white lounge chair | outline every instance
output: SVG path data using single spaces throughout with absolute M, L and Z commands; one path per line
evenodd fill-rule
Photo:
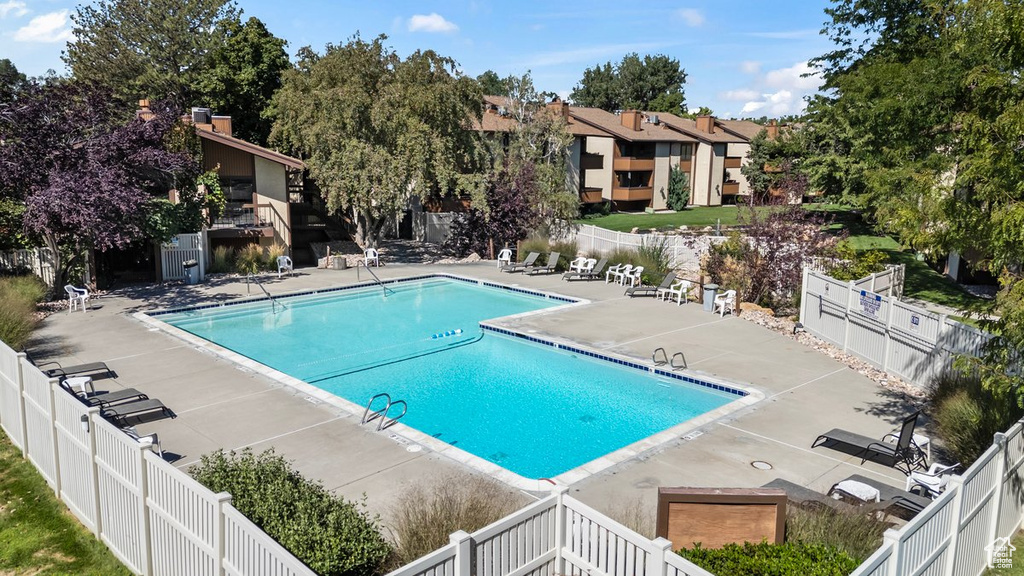
M 724 313 L 728 310 L 732 315 L 735 304 L 736 296 L 736 290 L 728 290 L 723 293 L 716 295 L 713 302 L 714 307 L 712 312 L 719 312 L 721 317 L 724 317 Z
M 279 278 L 281 277 L 283 272 L 288 271 L 286 272 L 293 273 L 293 263 L 291 259 L 287 255 L 282 255 L 277 258 L 277 262 Z
M 504 266 L 511 264 L 512 254 L 512 250 L 508 248 L 503 248 L 505 249 L 500 250 L 497 256 L 497 266 L 500 270 Z
M 644 270 L 644 266 L 636 266 L 630 271 L 620 276 L 619 281 L 620 285 L 625 286 L 639 286 L 641 283 L 641 276 Z
M 90 295 L 87 289 L 83 288 L 78 288 L 68 283 L 64 288 L 68 295 L 69 303 L 69 313 L 74 310 L 80 305 L 83 312 L 86 312 L 86 309 Z
M 368 268 L 371 264 L 376 267 L 379 267 L 379 255 L 377 250 L 373 248 L 367 248 L 364 253 L 364 263 Z
M 613 281 L 620 283 L 621 278 L 626 274 L 630 273 L 633 267 L 631 264 L 622 264 L 610 267 L 606 273 L 606 283 Z
M 692 282 L 685 280 L 679 280 L 667 288 L 659 289 L 657 297 L 662 300 L 669 301 L 675 299 L 679 305 L 688 300 L 688 293 L 692 286 Z
M 568 269 L 569 272 L 582 272 L 585 266 L 588 259 L 584 256 L 580 256 L 570 261 Z

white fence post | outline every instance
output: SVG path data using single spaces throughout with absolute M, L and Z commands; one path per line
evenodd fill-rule
M 887 316 L 885 326 L 883 346 L 883 353 L 881 367 L 884 372 L 888 372 L 889 356 L 891 351 L 892 335 L 892 327 L 894 312 L 895 297 L 893 298 L 890 291 L 887 301 Z
M 217 569 L 218 576 L 223 576 L 226 574 L 225 565 L 225 516 L 224 511 L 225 507 L 231 504 L 232 496 L 226 492 L 221 492 L 215 495 L 217 501 L 215 519 L 216 527 L 214 533 L 214 555 L 216 559 Z
M 844 331 L 843 344 L 842 348 L 845 353 L 848 349 L 848 346 L 850 334 L 851 312 L 854 298 L 857 291 L 855 281 L 851 280 L 848 284 L 848 299 L 844 317 Z
M 51 429 L 51 447 L 53 455 L 53 479 L 55 494 L 59 500 L 61 496 L 61 487 L 60 464 L 58 441 L 58 433 L 56 421 L 54 394 L 54 389 L 60 389 L 56 378 L 50 380 L 46 396 L 48 404 L 47 410 L 48 414 L 49 425 Z
M 892 547 L 892 552 L 889 558 L 889 568 L 887 573 L 895 575 L 902 574 L 902 548 L 900 540 L 901 532 L 891 528 L 886 530 L 883 536 L 883 546 L 889 543 Z
M 645 576 L 665 576 L 667 572 L 666 555 L 671 553 L 672 542 L 662 537 L 658 537 L 651 543 L 649 559 L 645 567 Z
M 101 537 L 103 525 L 102 521 L 100 488 L 99 475 L 99 464 L 97 463 L 96 426 L 95 422 L 101 419 L 100 414 L 101 409 L 97 406 L 88 408 L 87 421 L 89 428 L 88 439 L 89 437 L 89 467 L 91 478 L 93 503 L 94 531 L 97 538 Z
M 963 516 L 962 504 L 963 500 L 963 481 L 961 476 L 957 475 L 952 475 L 949 480 L 945 491 L 955 490 L 952 506 L 957 513 L 951 516 L 951 524 L 950 529 L 955 536 L 951 539 L 946 555 L 948 559 L 944 572 L 945 576 L 955 576 L 954 572 L 956 564 L 957 549 L 960 540 L 959 535 L 960 524 Z
M 23 366 L 27 361 L 27 355 L 24 353 L 19 353 L 17 363 L 16 378 L 19 418 L 20 422 L 20 444 L 23 458 L 27 458 L 28 454 L 27 444 L 28 440 L 26 410 L 24 399 L 25 390 L 24 389 L 24 377 Z
M 451 544 L 455 545 L 454 576 L 472 576 L 472 538 L 467 532 L 460 530 L 451 534 L 449 540 Z
M 145 456 L 146 451 L 151 451 L 152 445 L 139 443 L 137 454 L 138 475 L 140 496 L 140 503 L 138 508 L 140 532 L 139 536 L 140 550 L 142 555 L 141 562 L 141 567 L 143 571 L 143 576 L 153 575 L 152 548 L 152 539 L 149 515 L 149 506 L 147 501 L 149 497 L 148 472 Z
M 999 519 L 1002 503 L 1002 489 L 1006 468 L 1007 444 L 1006 435 L 1001 432 L 997 432 L 994 436 L 993 443 L 999 446 L 999 452 L 997 458 L 995 480 L 995 492 L 993 495 L 993 501 L 994 505 L 992 517 L 987 532 L 988 536 L 986 541 L 993 542 L 999 537 L 998 530 Z M 988 546 L 986 555 L 988 565 L 992 565 L 993 555 L 996 551 L 993 546 Z
M 553 573 L 558 574 L 567 574 L 565 560 L 563 556 L 563 549 L 566 543 L 566 527 L 567 511 L 564 501 L 568 488 L 564 486 L 558 486 L 551 491 L 557 496 L 556 501 L 554 518 L 555 526 L 555 560 Z
M 802 269 L 801 294 L 801 297 L 798 321 L 802 324 L 804 324 L 805 317 L 804 313 L 808 293 L 807 289 L 808 283 L 808 275 L 809 271 L 808 266 L 804 265 Z

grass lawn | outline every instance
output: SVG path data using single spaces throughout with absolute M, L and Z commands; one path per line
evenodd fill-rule
M 713 226 L 717 224 L 720 218 L 722 226 L 730 226 L 738 224 L 738 215 L 740 211 L 736 206 L 717 206 L 715 207 L 697 207 L 674 213 L 615 213 L 605 216 L 576 220 L 580 224 L 589 224 L 610 230 L 622 232 L 630 232 L 633 228 L 668 230 L 675 229 L 682 225 L 693 226 Z
M 107 548 L 80 524 L 57 498 L 30 462 L 24 459 L 5 434 L 0 431 L 0 574 L 65 575 L 131 575 Z
M 1011 559 L 1012 564 L 1010 567 L 989 569 L 984 572 L 982 576 L 1024 576 L 1024 555 L 1019 552 L 1015 551 Z M 1018 532 L 1013 538 L 1011 544 L 1019 551 L 1024 551 L 1024 532 Z

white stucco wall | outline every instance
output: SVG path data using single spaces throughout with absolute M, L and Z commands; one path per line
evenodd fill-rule
M 601 189 L 602 197 L 607 200 L 611 200 L 613 174 L 614 138 L 588 136 L 586 140 L 586 149 L 587 153 L 599 154 L 604 157 L 601 169 L 590 169 L 586 171 L 585 180 L 588 187 Z
M 253 200 L 254 204 L 270 204 L 276 213 L 274 220 L 274 237 L 271 241 L 291 248 L 290 216 L 288 203 L 286 170 L 284 166 L 257 156 L 255 160 L 255 191 Z

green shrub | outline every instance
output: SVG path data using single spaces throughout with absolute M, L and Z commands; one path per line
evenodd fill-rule
M 327 491 L 321 484 L 304 478 L 282 457 L 269 450 L 256 456 L 247 448 L 240 454 L 233 452 L 226 454 L 221 450 L 202 456 L 201 462 L 190 469 L 192 476 L 206 487 L 216 492 L 226 491 L 232 495 L 232 505 L 254 523 L 321 576 L 369 576 L 377 573 L 392 550 L 379 531 L 376 519 L 368 517 L 357 505 Z
M 889 261 L 889 255 L 880 250 L 858 251 L 845 242 L 837 246 L 837 256 L 844 261 L 828 270 L 828 274 L 836 279 L 844 281 L 855 280 L 866 277 L 874 273 L 882 272 Z
M 570 262 L 577 257 L 578 251 L 578 243 L 573 239 L 568 241 L 558 241 L 551 244 L 549 251 L 557 251 L 561 256 L 556 268 L 557 271 L 566 271 Z
M 787 543 L 779 545 L 765 543 L 755 544 L 747 542 L 742 545 L 728 544 L 720 549 L 706 549 L 697 544 L 691 549 L 683 549 L 679 551 L 680 555 L 708 571 L 721 576 L 844 576 L 851 573 L 858 565 L 858 561 L 845 553 L 833 547 L 795 543 Z
M 393 509 L 394 523 L 392 528 L 396 541 L 395 560 L 396 567 L 412 561 L 447 544 L 450 534 L 458 530 L 473 532 L 516 511 L 526 503 L 522 495 L 488 478 L 474 476 L 469 478 L 444 476 L 427 485 L 417 484 L 398 498 Z
M 637 251 L 634 261 L 635 265 L 645 267 L 640 280 L 645 284 L 659 284 L 669 269 L 669 264 L 671 256 L 667 243 L 667 238 L 661 237 L 649 241 L 645 238 Z
M 994 434 L 1005 430 L 1024 415 L 1024 411 L 1017 404 L 1014 399 L 999 395 L 984 387 L 979 377 L 954 371 L 947 371 L 934 378 L 931 383 L 930 398 L 933 407 L 931 415 L 938 433 L 946 447 L 966 470 L 992 443 Z
M 545 237 L 535 236 L 531 236 L 520 243 L 518 257 L 519 261 L 523 261 L 530 252 L 537 252 L 543 254 L 550 251 L 549 240 Z
M 670 170 L 669 179 L 669 187 L 667 199 L 667 206 L 674 211 L 681 211 L 687 208 L 690 197 L 690 187 L 688 174 L 677 166 L 673 166 Z
M 27 275 L 23 276 L 0 278 L 0 339 L 13 349 L 21 349 L 29 338 L 37 323 L 36 310 L 36 304 L 45 297 L 48 288 L 37 276 Z
M 808 510 L 792 506 L 787 508 L 786 542 L 821 545 L 835 548 L 844 552 L 861 563 L 881 546 L 884 532 L 889 526 L 888 522 L 858 511 Z
M 265 265 L 265 261 L 263 249 L 259 245 L 251 244 L 241 249 L 237 254 L 235 266 L 238 273 L 244 275 L 253 275 L 259 272 Z
M 234 250 L 226 246 L 219 246 L 213 250 L 210 265 L 208 271 L 210 273 L 222 273 L 231 272 L 234 268 L 236 256 Z
M 275 243 L 265 250 L 264 270 L 277 272 L 277 261 L 278 257 L 286 255 L 286 248 L 282 244 Z

